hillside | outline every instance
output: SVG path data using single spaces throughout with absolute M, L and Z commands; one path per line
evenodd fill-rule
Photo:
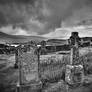
M 92 41 L 92 37 L 82 37 L 83 41 Z
M 16 35 L 11 35 L 1 32 L 0 33 L 0 43 L 20 43 L 27 42 L 32 40 L 38 42 L 43 41 L 41 40 L 46 40 L 47 41 L 47 45 L 61 45 L 68 44 L 68 39 L 50 39 L 40 36 L 30 36 Z M 83 37 L 80 39 L 83 39 L 83 41 L 92 41 L 92 37 Z
M 58 44 L 59 45 L 68 44 L 68 40 L 66 39 L 48 39 L 47 42 L 48 45 L 57 45 Z
M 47 42 L 48 45 L 61 45 L 68 44 L 68 39 L 48 39 Z M 88 41 L 92 41 L 92 37 L 81 37 L 81 38 L 84 42 Z
M 42 40 L 45 40 L 46 38 L 38 36 L 30 36 L 16 35 L 11 35 L 1 32 L 0 33 L 0 42 L 3 43 L 7 43 L 5 42 L 10 43 L 19 43 L 23 42 L 21 43 L 33 40 L 38 42 Z

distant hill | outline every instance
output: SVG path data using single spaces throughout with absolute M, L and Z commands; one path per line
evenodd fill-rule
M 64 44 L 68 44 L 68 40 L 66 39 L 48 39 L 47 42 L 48 45 L 58 45 L 56 44 L 60 45 Z
M 16 35 L 11 35 L 1 32 L 0 33 L 0 43 L 21 43 L 31 41 L 31 40 L 39 42 L 39 41 L 43 40 L 47 39 L 46 38 L 39 36 L 30 36 Z
M 83 37 L 80 39 L 83 39 L 83 41 L 92 41 L 92 37 Z
M 46 40 L 47 41 L 47 45 L 61 45 L 68 44 L 68 39 L 48 39 L 44 37 L 40 36 L 30 36 L 16 35 L 11 35 L 1 32 L 0 33 L 0 43 L 22 43 L 27 42 L 32 40 L 38 42 L 43 41 L 41 40 Z M 92 41 L 92 37 L 83 37 L 80 39 L 83 39 L 83 41 Z
M 47 45 L 61 45 L 68 44 L 68 39 L 48 39 L 47 41 Z M 90 42 L 88 41 L 92 42 L 92 37 L 81 37 L 81 38 L 85 44 L 85 42 L 86 42 Z

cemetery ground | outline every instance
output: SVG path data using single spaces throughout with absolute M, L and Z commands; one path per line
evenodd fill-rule
M 18 83 L 18 77 L 19 73 L 17 68 L 16 70 L 14 67 L 15 60 L 15 56 L 13 55 L 6 55 L 2 54 L 4 55 L 0 55 L 0 92 L 15 92 L 17 81 Z M 61 80 L 56 83 L 51 83 L 46 86 L 43 90 L 43 92 L 67 92 L 66 86 L 63 80 Z M 73 89 L 69 88 L 68 92 L 92 92 L 92 83 L 88 85 L 84 85 L 77 88 L 71 88 Z M 89 53 L 88 59 L 89 57 L 89 62 L 92 62 L 92 53 Z M 81 50 L 82 55 L 83 54 L 88 53 L 84 51 L 83 53 Z M 53 71 L 59 71 L 57 69 L 58 69 L 57 67 L 56 69 L 56 70 Z M 64 60 L 69 60 L 65 57 L 66 59 Z M 91 66 L 91 63 L 90 64 Z M 50 71 L 49 72 L 50 74 Z

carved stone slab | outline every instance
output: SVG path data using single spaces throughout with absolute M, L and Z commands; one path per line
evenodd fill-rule
M 34 51 L 35 53 L 35 48 L 31 47 L 30 51 L 29 52 L 25 52 L 21 53 L 20 57 L 19 61 L 20 59 L 21 65 L 21 79 L 23 84 L 30 83 L 38 81 L 38 59 L 37 55 L 35 55 Z

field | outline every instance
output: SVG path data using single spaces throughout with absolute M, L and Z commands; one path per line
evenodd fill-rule
M 16 85 L 16 84 L 18 80 L 17 75 L 18 77 L 18 70 L 16 70 L 12 67 L 14 67 L 14 56 L 12 55 L 6 56 L 8 55 L 0 55 L 0 92 L 10 92 L 10 90 L 13 90 L 15 85 Z M 12 87 L 11 88 L 11 86 L 12 86 Z
M 0 55 L 0 92 L 15 92 L 16 86 L 18 81 L 18 77 L 19 73 L 18 74 L 18 69 L 15 69 L 14 66 L 15 60 L 15 56 L 13 55 Z M 41 60 L 45 60 L 43 61 L 46 62 L 45 59 L 48 57 L 56 58 L 52 60 L 53 61 L 48 60 L 48 63 L 46 63 L 42 64 L 44 62 L 41 62 L 42 67 L 43 66 L 44 66 L 42 70 L 41 74 L 42 76 L 43 74 L 43 79 L 45 75 L 46 77 L 46 74 L 50 76 L 52 78 L 54 75 L 52 74 L 56 74 L 55 76 L 57 77 L 58 75 L 58 73 L 62 75 L 63 65 L 61 64 L 65 64 L 65 62 L 68 63 L 69 61 L 69 56 L 67 55 L 56 55 L 56 57 L 54 54 L 46 56 L 41 56 Z M 60 80 L 60 81 L 52 83 L 47 83 L 47 85 L 43 88 L 43 92 L 67 92 L 67 91 L 66 87 L 67 88 L 63 80 Z M 92 92 L 92 84 L 88 84 L 90 85 L 84 85 L 77 88 L 71 88 L 73 89 L 69 88 L 68 92 Z M 87 56 L 89 65 L 89 69 L 91 69 L 92 58 L 91 54 L 92 55 L 91 49 L 89 49 L 89 52 L 87 48 L 86 48 L 82 50 L 80 50 L 82 58 L 83 57 L 85 57 L 85 54 Z M 58 58 L 60 59 L 55 59 Z M 44 70 L 45 72 L 42 71 Z M 60 66 L 62 65 L 62 67 Z M 50 68 L 50 72 L 49 70 Z

